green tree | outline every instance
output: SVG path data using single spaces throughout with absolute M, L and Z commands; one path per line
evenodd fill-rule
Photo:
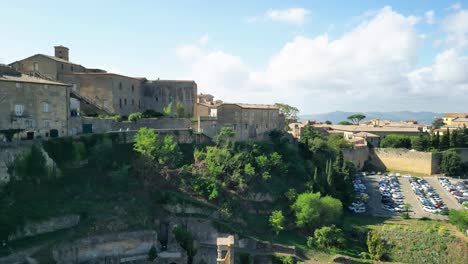
M 321 198 L 319 193 L 311 193 L 303 193 L 299 195 L 294 203 L 291 207 L 295 213 L 296 219 L 296 224 L 300 227 L 319 227 L 323 225 L 329 225 L 337 222 L 340 218 L 342 214 L 342 203 L 337 199 L 327 196 Z
M 188 264 L 192 264 L 193 263 L 193 259 L 197 252 L 197 248 L 195 246 L 194 240 L 191 233 L 184 227 L 178 226 L 174 228 L 173 233 L 176 240 L 179 245 L 186 251 L 188 260 L 187 261 Z
M 411 148 L 411 138 L 408 136 L 400 135 L 390 134 L 381 140 L 380 145 L 383 148 Z
M 385 244 L 379 232 L 375 230 L 373 230 L 368 232 L 367 239 L 367 244 L 369 253 L 372 259 L 377 260 L 381 260 L 385 253 Z
M 137 153 L 138 152 L 148 159 L 153 159 L 156 148 L 156 143 L 158 139 L 158 137 L 154 130 L 143 127 L 144 128 L 140 128 L 136 136 L 135 137 L 134 149 Z
M 295 107 L 282 103 L 275 103 L 275 106 L 279 108 L 280 113 L 285 114 L 283 115 L 287 118 L 286 119 L 292 118 L 296 118 L 298 113 L 299 113 L 299 109 Z
M 154 248 L 154 244 L 153 247 L 152 245 L 148 253 L 148 260 L 150 261 L 154 261 L 157 257 L 158 256 L 155 246 Z
M 432 124 L 432 126 L 435 128 L 439 128 L 443 126 L 444 125 L 443 120 L 444 119 L 439 118 L 435 118 Z
M 171 116 L 172 112 L 172 102 L 170 102 L 167 106 L 163 108 L 163 112 L 165 116 Z
M 432 136 L 432 145 L 433 149 L 438 150 L 439 150 L 440 146 L 440 135 L 438 131 L 437 131 L 435 135 Z
M 177 117 L 179 117 L 180 118 L 185 116 L 185 110 L 183 104 L 179 102 L 177 102 L 176 105 L 176 113 Z
M 430 137 L 424 134 L 419 134 L 419 135 L 415 137 L 411 137 L 411 144 L 412 148 L 418 151 L 424 151 L 428 150 L 431 145 L 431 142 Z
M 284 223 L 285 219 L 283 215 L 282 211 L 278 210 L 274 210 L 276 211 L 273 211 L 269 218 L 269 223 L 273 230 L 276 234 L 277 236 L 284 228 Z
M 331 125 L 333 123 L 331 121 L 327 120 L 326 119 L 325 124 Z
M 344 120 L 345 121 L 341 121 L 336 124 L 340 125 L 352 125 L 352 123 L 348 121 Z
M 217 135 L 214 136 L 213 141 L 218 145 L 223 145 L 228 144 L 232 142 L 235 136 L 235 134 L 234 130 L 230 127 L 222 127 L 220 131 Z
M 166 166 L 173 166 L 177 164 L 181 157 L 177 142 L 175 142 L 172 136 L 166 136 L 161 140 L 159 139 L 158 134 L 155 133 L 153 129 L 149 129 L 144 127 L 140 129 L 135 137 L 135 142 L 133 147 L 135 151 L 139 153 L 149 161 L 156 161 L 158 164 Z
M 356 125 L 359 125 L 360 121 L 366 118 L 366 116 L 362 114 L 354 114 L 347 117 L 348 120 L 351 120 L 352 123 Z
M 463 165 L 461 159 L 460 154 L 458 153 L 454 150 L 448 150 L 442 153 L 442 157 L 440 165 L 440 170 L 443 172 L 447 175 L 453 176 L 458 175 L 462 172 Z
M 447 129 L 442 136 L 439 146 L 439 150 L 444 151 L 442 150 L 446 150 L 450 148 L 450 131 L 451 130 Z
M 464 147 L 464 135 L 462 130 L 456 129 L 451 133 L 450 143 L 450 147 L 453 148 L 459 148 Z
M 345 242 L 344 234 L 342 230 L 334 225 L 330 225 L 332 226 L 326 226 L 321 228 L 314 231 L 314 241 L 317 246 L 324 248 L 334 248 L 332 247 L 340 248 L 344 246 Z
M 138 112 L 137 112 L 130 114 L 128 117 L 128 121 L 133 122 L 135 122 L 139 120 L 143 117 L 142 113 Z

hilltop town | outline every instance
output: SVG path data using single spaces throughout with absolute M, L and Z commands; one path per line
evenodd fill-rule
M 330 122 L 298 121 L 299 109 L 282 103 L 250 104 L 217 99 L 214 95 L 200 93 L 196 80 L 151 80 L 145 77 L 131 77 L 81 65 L 70 61 L 73 55 L 66 46 L 54 46 L 54 55 L 36 54 L 0 67 L 0 263 L 154 263 L 169 264 L 300 263 L 369 263 L 373 261 L 424 263 L 464 263 L 467 257 L 468 167 L 468 113 L 448 113 L 431 124 L 420 124 L 414 120 L 369 120 L 362 114 L 357 113 L 336 124 Z

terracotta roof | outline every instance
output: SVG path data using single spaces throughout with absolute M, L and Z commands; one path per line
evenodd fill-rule
M 29 83 L 46 84 L 64 86 L 71 86 L 71 85 L 63 83 L 48 80 L 23 74 L 20 76 L 10 76 L 6 75 L 0 76 L 0 81 L 16 82 Z
M 468 113 L 445 113 L 444 116 L 446 118 L 451 118 L 462 117 L 464 118 L 468 117 Z
M 313 127 L 322 128 L 327 128 L 335 130 L 354 132 L 407 132 L 419 132 L 419 129 L 415 127 L 378 127 L 368 126 L 346 125 L 333 125 L 315 124 L 317 125 L 313 125 Z
M 251 104 L 233 103 L 224 103 L 221 105 L 236 105 L 242 108 L 247 109 L 264 109 L 279 110 L 279 108 L 273 105 L 255 104 Z
M 362 137 L 375 137 L 380 138 L 380 136 L 367 132 L 361 132 L 354 134 L 355 136 Z

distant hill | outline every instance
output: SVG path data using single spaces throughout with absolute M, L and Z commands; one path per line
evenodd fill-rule
M 434 118 L 443 116 L 443 113 L 427 112 L 414 112 L 408 111 L 386 112 L 350 112 L 336 111 L 334 112 L 316 114 L 300 115 L 298 119 L 302 121 L 309 120 L 314 120 L 324 122 L 328 120 L 335 124 L 346 119 L 349 116 L 356 113 L 361 113 L 367 116 L 365 120 L 378 119 L 394 121 L 403 121 L 412 119 L 422 124 L 432 124 Z

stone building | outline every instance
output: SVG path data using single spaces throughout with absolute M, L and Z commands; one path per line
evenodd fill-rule
M 216 116 L 204 117 L 199 116 L 198 130 L 208 136 L 213 137 L 219 132 L 222 127 L 230 127 L 235 131 L 235 140 L 262 139 L 267 138 L 269 132 L 275 129 L 282 129 L 284 126 L 284 117 L 280 115 L 278 107 L 271 105 L 248 104 L 228 103 L 224 103 L 217 106 Z
M 42 54 L 38 54 L 10 64 L 15 69 L 26 74 L 60 82 L 72 84 L 71 98 L 71 110 L 80 110 L 88 114 L 116 114 L 127 116 L 134 112 L 143 112 L 150 109 L 159 112 L 172 102 L 174 113 L 177 105 L 184 110 L 184 117 L 193 117 L 196 110 L 196 102 L 197 86 L 194 81 L 183 81 L 161 80 L 150 81 L 145 78 L 137 78 L 106 72 L 105 70 L 88 68 L 69 61 L 69 49 L 62 46 L 55 46 L 55 57 Z
M 9 129 L 21 129 L 23 130 L 18 137 L 31 139 L 39 137 L 54 137 L 68 135 L 69 101 L 70 85 L 58 82 L 23 74 L 4 65 L 0 65 L 0 130 Z
M 449 127 L 453 125 L 452 123 L 455 119 L 462 118 L 468 118 L 468 113 L 445 113 L 443 117 L 443 123 Z

